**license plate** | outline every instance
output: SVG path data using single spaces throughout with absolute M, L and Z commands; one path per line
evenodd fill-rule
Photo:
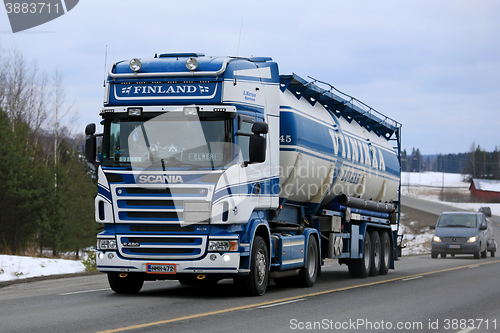
M 460 245 L 449 245 L 449 248 L 452 249 L 459 249 L 460 247 Z
M 174 264 L 149 264 L 148 262 L 147 267 L 147 273 L 152 274 L 176 274 L 176 265 Z

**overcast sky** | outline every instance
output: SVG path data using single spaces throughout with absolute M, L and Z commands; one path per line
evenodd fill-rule
M 500 144 L 500 0 L 445 1 L 433 0 L 400 1 L 364 0 L 252 1 L 192 0 L 186 1 L 154 0 L 82 0 L 71 11 L 55 20 L 23 32 L 12 34 L 6 11 L 0 7 L 0 43 L 4 50 L 16 47 L 29 59 L 34 59 L 48 74 L 58 67 L 63 74 L 68 102 L 74 100 L 80 114 L 76 130 L 83 133 L 86 123 L 101 121 L 98 114 L 102 106 L 105 53 L 107 44 L 107 64 L 135 57 L 150 58 L 157 52 L 196 52 L 210 55 L 270 56 L 279 64 L 281 74 L 295 73 L 304 78 L 311 76 L 327 82 L 403 124 L 402 146 L 411 152 L 413 147 L 419 148 L 423 154 L 467 152 L 473 142 L 490 151 Z

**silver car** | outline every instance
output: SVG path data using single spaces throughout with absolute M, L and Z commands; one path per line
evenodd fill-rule
M 453 255 L 458 254 L 473 254 L 475 259 L 486 258 L 488 250 L 491 252 L 493 257 L 496 250 L 496 242 L 493 250 L 492 243 L 488 236 L 488 223 L 484 214 L 479 212 L 446 212 L 441 214 L 435 226 L 430 227 L 435 230 L 431 245 L 431 258 L 437 258 L 439 254 L 443 259 L 449 254 Z

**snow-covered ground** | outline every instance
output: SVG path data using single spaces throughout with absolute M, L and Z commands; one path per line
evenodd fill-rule
M 0 282 L 5 281 L 58 274 L 67 274 L 84 272 L 85 268 L 81 261 L 61 259 L 54 259 L 36 258 L 4 255 L 0 255 Z M 402 194 L 408 195 L 435 202 L 439 200 L 439 189 L 444 187 L 446 189 L 452 188 L 458 191 L 468 192 L 469 183 L 463 182 L 463 178 L 461 174 L 446 174 L 434 172 L 410 173 L 403 172 L 402 175 Z M 405 242 L 408 246 L 403 251 L 403 255 L 409 255 L 429 253 L 432 234 L 431 229 L 426 229 L 422 234 L 410 234 L 403 225 L 402 230 L 405 237 Z M 500 204 L 463 203 L 443 202 L 444 203 L 464 209 L 475 210 L 482 206 L 489 206 L 494 215 L 500 215 Z
M 402 188 L 409 187 L 407 186 L 414 187 L 423 186 L 441 188 L 439 187 L 468 189 L 470 185 L 469 181 L 464 183 L 462 174 L 450 173 L 432 172 L 410 173 L 406 172 L 402 172 L 401 177 L 401 184 Z
M 74 260 L 58 259 L 36 258 L 20 256 L 0 255 L 0 282 L 21 279 L 59 274 L 68 274 L 85 272 L 85 267 L 81 261 Z

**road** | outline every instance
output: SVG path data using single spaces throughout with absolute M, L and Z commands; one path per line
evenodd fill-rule
M 0 288 L 0 332 L 265 332 L 323 331 L 354 332 L 500 332 L 500 289 L 498 285 L 499 257 L 475 260 L 470 256 L 431 260 L 429 255 L 405 257 L 396 263 L 396 270 L 391 270 L 388 275 L 361 279 L 349 279 L 346 266 L 340 266 L 333 260 L 327 261 L 321 276 L 313 288 L 279 288 L 271 284 L 263 297 L 239 297 L 234 286 L 227 279 L 210 288 L 204 288 L 181 286 L 177 281 L 159 282 L 146 282 L 140 294 L 134 296 L 116 295 L 109 289 L 105 275 L 93 275 L 16 284 Z

